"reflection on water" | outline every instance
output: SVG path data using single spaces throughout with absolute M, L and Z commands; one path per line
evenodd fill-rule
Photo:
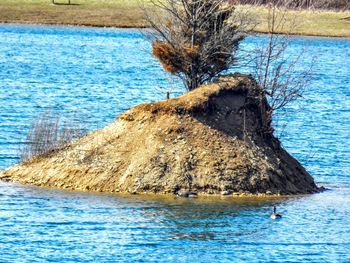
M 301 45 L 307 44 L 311 53 L 321 55 L 315 69 L 315 77 L 303 99 L 299 103 L 290 106 L 280 120 L 280 124 L 289 123 L 282 139 L 286 148 L 303 163 L 317 181 L 332 189 L 321 194 L 289 198 L 263 199 L 206 198 L 184 199 L 175 197 L 115 195 L 60 191 L 0 182 L 0 250 L 2 262 L 33 262 L 37 261 L 86 262 L 150 261 L 163 262 L 350 262 L 350 186 L 349 182 L 350 160 L 350 102 L 349 75 L 350 40 L 346 39 L 296 38 L 288 52 L 297 53 Z M 114 119 L 121 111 L 141 102 L 163 99 L 165 95 L 157 87 L 172 85 L 157 63 L 149 54 L 149 46 L 140 33 L 134 30 L 0 25 L 0 170 L 17 162 L 17 150 L 33 117 L 47 108 L 51 108 L 71 117 L 82 120 L 85 127 L 91 130 L 100 127 Z M 269 219 L 274 203 L 283 216 L 282 220 L 276 221 Z M 248 49 L 256 42 L 264 41 L 263 37 L 247 39 L 243 45 Z
M 0 200 L 1 204 L 0 219 L 2 223 L 0 229 L 1 238 L 0 242 L 3 259 L 10 261 L 21 257 L 27 261 L 38 259 L 66 261 L 66 260 L 91 261 L 98 259 L 102 261 L 130 260 L 179 261 L 183 262 L 194 261 L 221 261 L 278 262 L 282 261 L 303 262 L 345 262 L 350 259 L 348 253 L 350 248 L 349 221 L 348 216 L 350 212 L 350 188 L 336 189 L 315 195 L 290 198 L 266 199 L 208 198 L 186 199 L 177 197 L 94 194 L 53 190 L 5 183 L 0 183 Z M 283 214 L 283 220 L 276 221 L 269 218 L 273 204 L 277 204 L 279 212 Z

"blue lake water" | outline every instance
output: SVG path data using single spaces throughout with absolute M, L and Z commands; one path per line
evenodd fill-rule
M 308 46 L 309 57 L 318 57 L 314 69 L 314 77 L 302 99 L 288 108 L 280 118 L 277 133 L 281 135 L 284 146 L 308 169 L 318 183 L 331 189 L 321 194 L 283 199 L 258 200 L 254 199 L 237 200 L 229 198 L 187 200 L 176 198 L 130 196 L 69 192 L 0 182 L 0 262 L 114 262 L 119 261 L 192 262 L 350 262 L 350 39 L 296 37 L 289 50 L 290 54 L 297 54 L 304 46 Z M 179 94 L 178 82 L 165 75 L 157 62 L 150 54 L 150 45 L 137 30 L 0 25 L 0 169 L 4 169 L 18 162 L 18 152 L 33 118 L 47 109 L 53 110 L 72 120 L 76 120 L 88 130 L 94 130 L 115 119 L 118 114 L 139 103 L 164 99 L 167 88 Z M 277 204 L 284 218 L 278 222 L 269 219 L 272 204 Z M 264 40 L 264 36 L 246 39 L 242 47 L 247 49 Z M 240 69 L 246 72 L 250 69 Z

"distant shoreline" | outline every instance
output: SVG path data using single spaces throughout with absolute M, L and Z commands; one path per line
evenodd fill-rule
M 55 5 L 46 0 L 2 0 L 0 7 L 0 23 L 7 24 L 57 25 L 70 26 L 104 27 L 117 28 L 147 28 L 147 24 L 143 19 L 143 11 L 139 8 L 137 0 L 108 0 L 104 1 L 92 0 L 87 3 L 79 0 L 72 0 L 73 5 L 67 5 L 61 4 Z M 350 11 L 338 12 L 334 11 L 318 10 L 314 11 L 306 10 L 292 10 L 287 12 L 289 17 L 295 17 L 300 24 L 297 28 L 293 28 L 291 35 L 326 37 L 350 37 Z M 263 7 L 249 6 L 237 6 L 239 10 L 247 11 L 251 15 L 257 20 L 258 24 L 255 30 L 258 33 L 267 33 L 267 9 Z M 286 33 L 281 30 L 281 34 Z
M 0 20 L 0 25 L 4 25 L 25 26 L 50 26 L 55 27 L 53 26 L 62 27 L 72 27 L 91 28 L 95 28 L 124 29 L 137 30 L 146 29 L 149 28 L 145 26 L 143 27 L 123 26 L 125 27 L 107 26 L 95 25 L 73 24 L 59 24 L 61 23 L 53 24 L 31 23 L 23 23 L 1 22 Z M 333 38 L 346 39 L 350 39 L 350 35 L 348 36 L 335 36 L 317 35 L 307 34 L 289 33 L 289 35 L 297 37 L 301 37 L 320 38 Z M 254 31 L 251 33 L 258 35 L 263 35 L 268 33 L 266 32 Z M 279 34 L 284 34 L 282 33 L 276 33 Z

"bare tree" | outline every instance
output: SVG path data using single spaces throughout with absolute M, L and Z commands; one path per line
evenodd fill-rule
M 216 77 L 222 72 L 230 68 L 237 60 L 235 54 L 241 42 L 250 28 L 250 24 L 246 17 L 235 12 L 235 8 L 225 0 L 150 0 L 151 4 L 156 8 L 156 12 L 146 12 L 146 19 L 150 24 L 152 29 L 150 33 L 153 40 L 153 54 L 162 64 L 166 71 L 180 78 L 183 82 L 188 90 L 192 90 Z
M 270 108 L 265 109 L 267 113 L 264 120 L 265 132 L 272 135 L 273 129 L 271 123 L 274 115 L 280 110 L 284 108 L 290 103 L 301 97 L 307 85 L 311 79 L 312 74 L 312 63 L 308 66 L 304 65 L 303 70 L 298 69 L 300 63 L 306 54 L 305 49 L 301 49 L 299 54 L 293 56 L 287 56 L 287 49 L 290 45 L 291 39 L 291 34 L 289 33 L 282 35 L 277 32 L 285 31 L 286 27 L 291 30 L 296 26 L 295 19 L 286 17 L 286 10 L 270 2 L 268 17 L 268 38 L 265 45 L 260 43 L 254 50 L 254 56 L 253 75 L 262 89 L 269 102 Z

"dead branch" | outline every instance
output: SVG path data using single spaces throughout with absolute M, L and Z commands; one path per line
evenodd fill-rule
M 181 79 L 188 90 L 192 90 L 200 85 L 209 81 L 218 76 L 219 74 L 228 69 L 237 62 L 236 53 L 241 42 L 252 27 L 251 21 L 246 17 L 239 15 L 235 10 L 234 6 L 229 4 L 226 0 L 150 0 L 151 4 L 156 8 L 154 12 L 150 11 L 145 8 L 145 18 L 151 26 L 150 36 L 152 40 L 153 54 L 161 63 L 165 70 Z

